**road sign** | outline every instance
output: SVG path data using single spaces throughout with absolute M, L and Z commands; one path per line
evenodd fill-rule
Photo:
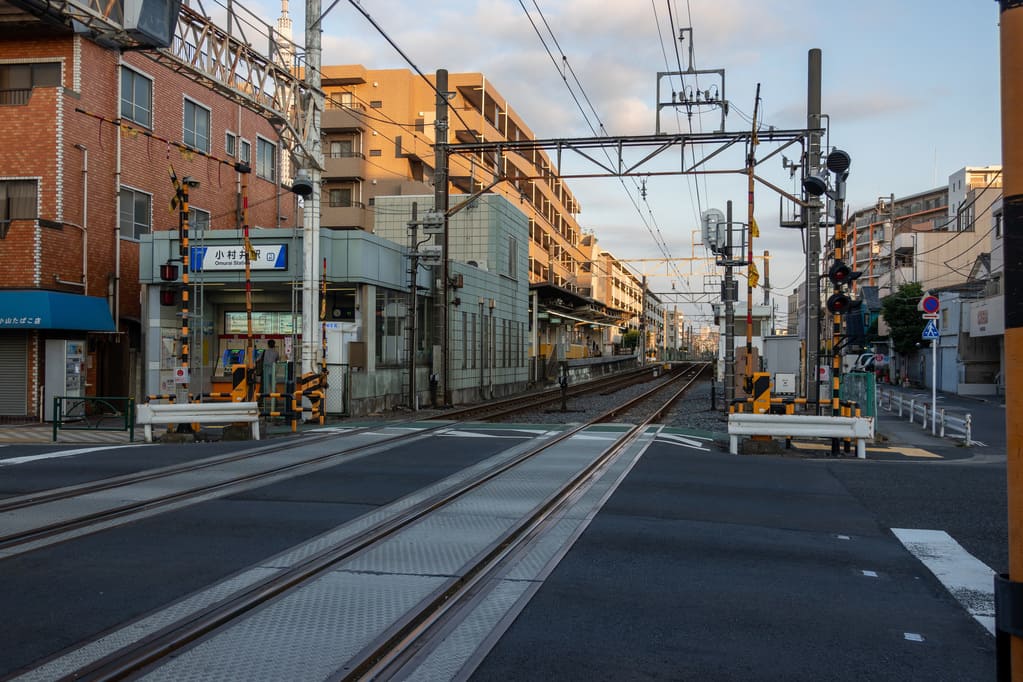
M 928 320 L 927 324 L 923 331 L 922 336 L 923 339 L 939 339 L 939 334 L 938 329 L 934 320 Z
M 940 308 L 940 302 L 938 298 L 931 295 L 923 297 L 921 301 L 920 306 L 923 312 L 932 314 L 939 312 Z
M 939 313 L 923 313 L 922 316 L 923 319 L 934 320 L 939 318 L 940 317 Z

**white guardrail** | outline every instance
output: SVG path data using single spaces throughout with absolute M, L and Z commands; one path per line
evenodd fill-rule
M 156 424 L 163 425 L 186 424 L 218 424 L 246 422 L 251 424 L 252 440 L 259 440 L 259 414 L 257 402 L 225 402 L 221 403 L 145 404 L 136 406 L 136 424 L 144 426 L 145 443 L 152 442 L 152 426 Z
M 930 429 L 941 437 L 946 437 L 946 433 L 962 436 L 964 446 L 970 446 L 972 442 L 972 433 L 971 414 L 965 413 L 962 417 L 947 414 L 943 407 L 934 412 L 929 403 L 912 398 L 906 398 L 894 391 L 888 391 L 878 390 L 878 406 L 890 412 L 897 412 L 899 417 L 907 416 L 910 423 L 914 423 L 918 418 L 922 428 L 927 431 L 930 422 Z
M 830 416 L 735 413 L 728 415 L 728 431 L 730 438 L 730 454 L 738 454 L 739 436 L 764 436 L 794 438 L 798 437 L 855 439 L 857 446 L 857 457 L 861 459 L 865 458 L 865 441 L 874 439 L 874 419 L 870 417 L 835 417 Z

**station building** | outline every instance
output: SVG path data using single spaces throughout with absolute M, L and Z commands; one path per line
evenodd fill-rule
M 294 196 L 282 186 L 279 165 L 281 154 L 278 131 L 265 119 L 197 81 L 149 58 L 146 53 L 103 46 L 56 24 L 28 15 L 22 19 L 12 16 L 0 41 L 0 169 L 0 249 L 5 265 L 0 274 L 0 370 L 7 386 L 0 394 L 0 420 L 29 420 L 47 417 L 54 396 L 135 396 L 143 394 L 143 339 L 149 331 L 143 312 L 147 298 L 138 280 L 143 244 L 150 235 L 179 230 L 178 212 L 170 207 L 177 193 L 170 171 L 181 181 L 190 179 L 191 219 L 199 231 L 240 228 L 242 184 L 246 182 L 250 224 L 276 230 L 294 225 Z M 243 179 L 234 167 L 239 161 L 252 169 Z

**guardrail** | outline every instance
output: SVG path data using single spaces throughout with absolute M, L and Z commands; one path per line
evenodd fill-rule
M 54 396 L 53 415 L 52 441 L 57 443 L 59 430 L 125 431 L 129 432 L 129 441 L 133 443 L 135 420 L 135 400 L 129 397 L 98 397 L 94 396 L 82 397 Z
M 251 432 L 253 440 L 259 440 L 259 410 L 256 402 L 223 402 L 219 403 L 146 404 L 137 406 L 136 422 L 144 427 L 145 442 L 152 442 L 152 425 L 229 423 L 244 422 L 251 424 Z
M 947 433 L 962 436 L 964 446 L 970 446 L 972 442 L 972 419 L 970 413 L 965 413 L 962 417 L 948 414 L 944 408 L 933 410 L 930 403 L 912 398 L 907 399 L 894 391 L 888 391 L 878 390 L 878 406 L 890 412 L 897 412 L 899 417 L 907 416 L 910 423 L 915 423 L 919 419 L 922 429 L 927 430 L 930 420 L 930 428 L 944 438 Z
M 838 417 L 810 415 L 731 413 L 728 417 L 728 431 L 730 438 L 730 454 L 738 454 L 738 442 L 740 436 L 765 436 L 790 438 L 801 437 L 840 439 L 855 439 L 857 443 L 857 457 L 861 459 L 865 458 L 865 440 L 874 438 L 874 419 L 870 417 Z

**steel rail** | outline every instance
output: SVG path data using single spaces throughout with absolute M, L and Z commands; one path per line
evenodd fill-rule
M 338 564 L 386 540 L 398 532 L 563 441 L 601 421 L 603 414 L 592 420 L 577 425 L 486 471 L 481 472 L 447 491 L 442 491 L 332 547 L 326 548 L 277 575 L 268 578 L 228 597 L 200 612 L 189 615 L 151 635 L 75 671 L 63 679 L 70 680 L 115 680 L 134 675 L 196 641 L 209 636 L 265 603 L 316 578 Z M 623 447 L 627 438 L 629 444 L 646 427 L 646 423 L 628 430 L 616 443 Z M 600 467 L 591 465 L 572 479 L 575 490 Z M 509 553 L 493 545 L 485 554 L 490 557 L 489 563 Z M 555 493 L 542 507 L 554 509 L 558 500 L 568 500 L 567 496 Z M 510 549 L 516 544 L 514 538 L 508 536 L 496 544 Z M 597 459 L 606 463 L 612 456 L 606 455 Z
M 313 458 L 278 466 L 216 483 L 198 486 L 145 500 L 132 502 L 64 520 L 43 525 L 27 530 L 0 536 L 0 551 L 6 551 L 22 545 L 81 529 L 99 523 L 162 507 L 242 484 L 249 483 L 321 465 L 333 458 L 346 457 L 360 452 L 417 438 L 435 431 L 450 428 L 451 424 L 445 423 L 411 433 L 399 434 L 375 442 L 318 455 Z M 282 448 L 277 447 L 269 449 L 261 448 L 259 453 L 235 458 L 242 459 L 263 455 Z M 292 447 L 305 446 L 310 441 L 304 441 Z M 107 489 L 122 487 L 126 484 L 107 486 Z M 147 481 L 161 476 L 151 476 Z M 66 496 L 72 499 L 78 494 Z M 187 473 L 189 468 L 182 470 Z
M 608 466 L 645 431 L 652 421 L 665 411 L 701 377 L 705 368 L 701 368 L 692 376 L 680 376 L 645 393 L 642 400 L 684 379 L 689 380 L 645 419 L 628 430 L 563 487 L 553 493 L 527 517 L 480 553 L 470 568 L 462 576 L 454 577 L 423 601 L 418 611 L 412 612 L 354 657 L 355 663 L 337 671 L 330 679 L 348 682 L 356 680 L 386 680 L 403 674 L 403 670 L 411 661 L 425 657 L 466 610 L 468 606 L 477 600 L 486 583 L 495 585 L 500 577 L 521 555 L 532 541 L 537 537 L 582 493 L 585 486 Z M 605 421 L 616 413 L 617 407 L 592 420 L 587 426 Z

